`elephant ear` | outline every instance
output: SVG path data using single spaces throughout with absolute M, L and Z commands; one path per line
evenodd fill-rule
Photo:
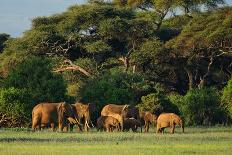
M 124 105 L 124 106 L 121 112 L 121 117 L 125 118 L 127 115 L 129 105 Z

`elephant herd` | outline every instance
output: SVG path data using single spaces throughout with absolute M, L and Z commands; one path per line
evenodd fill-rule
M 115 130 L 118 131 L 129 131 L 130 129 L 135 133 L 139 127 L 142 133 L 142 126 L 144 126 L 144 131 L 148 133 L 150 124 L 156 125 L 156 133 L 164 133 L 164 129 L 170 126 L 170 133 L 174 133 L 175 126 L 179 125 L 184 133 L 184 123 L 182 119 L 177 115 L 173 113 L 163 113 L 157 116 L 149 112 L 141 112 L 135 107 L 127 105 L 108 104 L 102 108 L 101 115 L 96 122 L 96 127 L 98 131 L 104 131 L 111 132 Z M 72 131 L 75 124 L 78 131 L 83 131 L 83 127 L 85 131 L 89 131 L 90 127 L 94 127 L 94 126 L 90 118 L 92 112 L 91 108 L 91 104 L 83 104 L 78 102 L 74 104 L 69 104 L 65 102 L 58 103 L 41 103 L 37 105 L 33 108 L 32 115 L 32 131 L 41 130 L 41 128 L 50 128 L 54 132 L 57 127 L 61 131 Z

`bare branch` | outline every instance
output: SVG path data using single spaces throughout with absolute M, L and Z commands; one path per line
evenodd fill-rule
M 66 71 L 68 70 L 79 71 L 88 77 L 92 76 L 91 75 L 91 74 L 81 67 L 77 65 L 76 65 L 70 60 L 66 60 L 63 62 L 64 64 L 60 66 L 62 67 L 54 69 L 53 72 L 57 72 L 55 73 L 60 72 Z
M 60 55 L 67 54 L 69 51 L 71 49 L 77 45 L 73 42 L 72 41 L 72 36 L 70 36 L 66 42 L 62 43 L 61 44 L 61 40 L 59 40 L 55 42 L 49 41 L 51 40 L 45 40 L 47 41 L 42 40 L 40 44 L 45 47 L 49 49 L 49 52 L 47 53 L 46 54 L 50 56 L 51 55 Z M 38 46 L 37 48 L 39 48 Z

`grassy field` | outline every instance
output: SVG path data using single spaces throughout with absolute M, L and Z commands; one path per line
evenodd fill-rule
M 94 131 L 87 133 L 62 133 L 46 131 L 36 132 L 32 132 L 24 130 L 8 129 L 0 129 L 0 154 L 5 155 L 10 154 L 15 155 L 21 154 L 28 155 L 47 154 L 56 155 L 65 154 L 69 155 L 74 154 L 107 154 L 111 155 L 118 154 L 132 154 L 136 155 L 139 154 L 143 155 L 148 154 L 187 154 L 207 154 L 211 155 L 228 154 L 232 155 L 232 128 L 215 127 L 213 128 L 186 128 L 186 133 L 180 133 L 180 129 L 177 129 L 177 133 L 172 135 L 168 134 L 156 134 L 151 131 L 150 133 L 134 133 L 130 132 L 126 133 L 122 133 L 116 132 L 112 133 L 98 132 Z

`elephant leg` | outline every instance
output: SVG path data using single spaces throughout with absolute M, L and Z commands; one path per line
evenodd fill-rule
M 69 128 L 68 125 L 64 127 L 63 130 L 64 132 L 68 132 Z
M 175 126 L 175 122 L 173 121 L 171 122 L 170 123 L 170 133 L 173 134 L 174 132 Z
M 159 124 L 157 124 L 156 133 L 160 133 L 161 130 L 159 129 L 161 129 Z
M 85 122 L 84 130 L 87 131 L 88 129 L 86 124 Z
M 37 125 L 35 125 L 34 128 L 35 130 L 33 131 L 37 130 L 41 131 L 41 125 L 39 124 Z
M 110 132 L 110 127 L 107 123 L 106 128 L 106 132 Z
M 81 125 L 78 125 L 77 123 L 77 130 L 78 132 L 83 131 Z
M 170 133 L 173 134 L 174 134 L 175 125 L 173 125 L 172 127 L 171 125 Z
M 145 122 L 144 129 L 146 133 L 147 131 L 147 122 L 145 120 Z
M 32 129 L 33 131 L 37 130 L 41 130 L 41 118 L 37 117 L 34 117 L 32 123 Z
M 74 126 L 74 124 L 70 124 L 69 127 L 70 125 L 70 130 L 72 133 Z
M 164 134 L 164 128 L 161 128 L 161 133 Z
M 148 121 L 147 128 L 147 133 L 149 130 L 149 125 L 150 125 Z
M 58 126 L 60 132 L 64 131 L 63 130 L 63 126 L 60 122 Z
M 50 126 L 51 126 L 51 130 L 54 131 L 55 131 L 55 123 L 51 123 Z

